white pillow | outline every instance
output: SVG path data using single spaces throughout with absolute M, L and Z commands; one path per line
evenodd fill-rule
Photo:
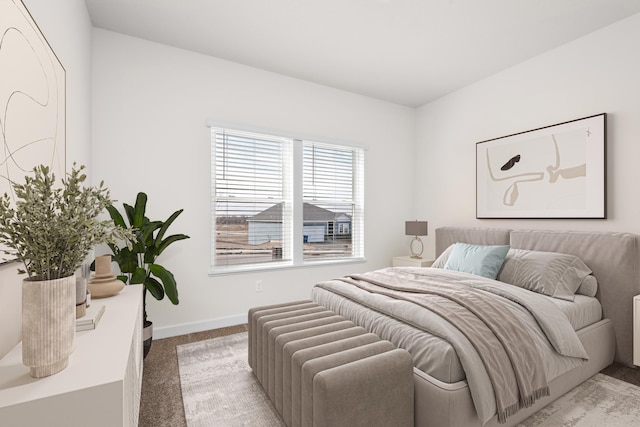
M 446 249 L 442 253 L 434 262 L 431 267 L 434 268 L 444 268 L 444 267 L 455 244 L 452 244 Z

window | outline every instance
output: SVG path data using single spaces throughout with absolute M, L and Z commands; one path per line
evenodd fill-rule
M 212 176 L 212 272 L 221 272 L 266 267 L 295 266 L 324 262 L 363 259 L 363 201 L 364 149 L 354 147 L 212 126 L 211 130 Z
M 357 256 L 359 249 L 357 243 L 354 248 L 353 235 L 349 232 L 356 228 L 358 236 L 362 234 L 361 213 L 358 201 L 361 184 L 357 173 L 353 172 L 362 169 L 360 152 L 354 148 L 307 141 L 303 141 L 303 210 L 304 260 L 340 258 Z

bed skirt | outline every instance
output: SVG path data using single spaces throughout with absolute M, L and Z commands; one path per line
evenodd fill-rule
M 449 426 L 482 427 L 477 416 L 466 380 L 450 384 L 438 380 L 414 368 L 414 391 L 415 427 L 442 427 Z M 589 356 L 589 360 L 584 364 L 563 374 L 549 382 L 550 396 L 542 399 L 529 408 L 524 408 L 508 419 L 506 424 L 500 424 L 495 415 L 484 427 L 509 427 L 517 424 L 594 375 L 613 362 L 615 350 L 615 338 L 612 321 L 605 319 L 577 331 L 578 336 Z

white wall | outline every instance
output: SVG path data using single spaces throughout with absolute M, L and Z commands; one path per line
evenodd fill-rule
M 93 37 L 93 162 L 95 174 L 104 178 L 116 199 L 132 204 L 138 191 L 145 191 L 149 197 L 147 212 L 150 219 L 166 219 L 175 209 L 184 208 L 184 212 L 172 227 L 172 231 L 190 234 L 191 239 L 177 243 L 161 256 L 159 262 L 171 270 L 177 278 L 180 297 L 179 306 L 148 298 L 148 310 L 157 337 L 238 323 L 250 307 L 309 297 L 312 285 L 317 281 L 390 265 L 391 256 L 408 253 L 403 223 L 412 212 L 412 163 L 414 139 L 415 110 L 194 53 L 103 30 L 95 29 Z M 367 145 L 366 162 L 366 263 L 209 277 L 210 193 L 210 135 L 206 123 L 207 119 L 291 132 L 340 141 L 350 141 Z M 262 280 L 264 291 L 256 294 L 255 280 Z
M 26 6 L 66 70 L 66 161 L 68 170 L 74 161 L 90 167 L 91 109 L 91 39 L 92 35 L 91 24 L 85 4 L 83 0 L 23 0 Z M 0 266 L 0 340 L 0 358 L 21 340 L 21 281 L 23 276 L 18 276 L 15 264 Z
M 465 226 L 623 231 L 640 234 L 640 201 L 638 186 L 640 182 L 640 85 L 640 57 L 637 53 L 637 42 L 640 38 L 640 13 L 627 19 L 586 36 L 419 108 L 417 113 L 416 184 L 414 191 L 419 216 L 430 220 L 430 226 Z M 475 220 L 475 143 L 494 138 L 588 116 L 607 112 L 607 176 L 608 220 Z M 429 251 L 434 254 L 433 239 L 429 239 Z
M 308 297 L 311 285 L 319 280 L 389 265 L 390 257 L 407 253 L 408 239 L 403 236 L 403 221 L 416 216 L 430 221 L 430 230 L 444 225 L 603 230 L 618 230 L 640 233 L 640 202 L 634 185 L 639 181 L 640 135 L 640 61 L 633 41 L 640 39 L 640 14 L 605 28 L 422 107 L 415 110 L 102 30 L 92 30 L 83 0 L 28 0 L 24 1 L 67 70 L 67 168 L 75 160 L 91 167 L 93 182 L 104 179 L 115 198 L 131 203 L 139 190 L 149 193 L 149 213 L 152 218 L 165 218 L 178 207 L 186 210 L 173 229 L 193 236 L 190 240 L 177 243 L 161 259 L 177 276 L 182 304 L 174 307 L 167 301 L 149 301 L 149 313 L 157 327 L 156 337 L 236 322 L 252 306 Z M 359 142 L 368 145 L 366 168 L 366 263 L 262 273 L 209 277 L 209 134 L 204 122 L 210 119 L 313 135 L 321 138 Z M 608 113 L 608 220 L 475 220 L 475 142 L 603 112 Z M 0 356 L 14 346 L 20 338 L 20 280 L 13 266 L 0 266 Z M 433 253 L 433 236 L 426 237 L 427 256 Z M 262 279 L 264 291 L 256 294 L 254 283 Z

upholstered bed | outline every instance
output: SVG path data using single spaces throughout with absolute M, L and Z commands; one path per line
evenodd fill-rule
M 516 253 L 534 254 L 551 252 L 572 255 L 583 261 L 597 281 L 597 289 L 569 289 L 569 295 L 538 292 L 465 273 L 435 268 L 396 268 L 320 283 L 312 290 L 312 300 L 410 352 L 414 360 L 415 426 L 513 426 L 615 361 L 632 366 L 632 299 L 640 291 L 639 258 L 636 235 L 625 233 L 456 228 L 436 229 L 436 253 L 442 268 L 454 244 L 489 245 L 497 248 L 508 246 L 511 267 Z M 466 341 L 466 334 L 446 329 L 446 323 L 459 316 L 454 312 L 447 321 L 438 303 L 441 292 L 445 292 L 443 281 L 455 289 L 462 284 L 473 287 L 472 295 L 496 292 L 509 301 L 501 305 L 480 302 L 478 307 L 501 311 L 514 311 L 508 315 L 523 319 L 522 330 L 533 331 L 520 346 L 508 336 L 522 333 L 510 328 L 513 320 L 500 320 L 506 326 L 506 352 L 539 350 L 530 361 L 526 355 L 518 355 L 543 374 L 544 386 L 532 391 L 529 403 L 513 410 L 502 406 L 502 390 L 491 393 L 500 382 L 486 365 L 489 359 L 472 339 Z M 412 298 L 422 293 L 422 280 L 435 281 L 435 304 Z M 411 281 L 418 283 L 406 295 L 402 293 Z M 525 311 L 521 306 L 535 306 L 539 313 Z M 516 379 L 523 374 L 514 369 Z

